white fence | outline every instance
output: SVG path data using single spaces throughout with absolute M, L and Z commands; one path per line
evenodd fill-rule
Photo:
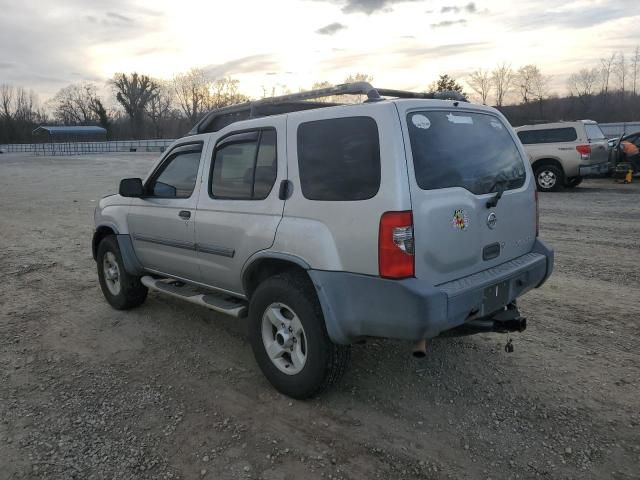
M 599 125 L 606 137 L 609 138 L 618 137 L 622 135 L 640 131 L 640 122 L 620 122 L 618 123 L 599 123 Z
M 34 155 L 77 155 L 97 153 L 120 152 L 162 152 L 175 140 L 169 139 L 159 139 L 157 140 L 140 140 L 118 141 L 92 142 L 71 142 L 49 143 L 21 144 L 8 144 L 0 145 L 0 151 L 7 153 L 28 153 Z

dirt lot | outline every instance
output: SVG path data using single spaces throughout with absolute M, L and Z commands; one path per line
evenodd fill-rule
M 589 180 L 573 192 L 541 195 L 541 236 L 556 248 L 556 270 L 549 283 L 520 301 L 530 325 L 526 332 L 514 335 L 515 353 L 504 353 L 505 336 L 496 334 L 432 341 L 425 360 L 412 359 L 407 343 L 379 339 L 353 348 L 352 367 L 339 387 L 309 402 L 293 401 L 275 392 L 259 372 L 244 335 L 245 324 L 155 293 L 139 310 L 116 312 L 102 298 L 89 248 L 95 201 L 116 189 L 120 177 L 144 175 L 155 158 L 145 154 L 52 158 L 4 155 L 0 158 L 0 478 L 93 479 L 162 478 L 251 479 L 499 478 L 640 478 L 640 209 L 640 183 L 624 186 L 608 180 Z

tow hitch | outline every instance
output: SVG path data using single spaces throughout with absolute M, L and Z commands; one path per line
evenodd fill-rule
M 493 316 L 480 319 L 471 320 L 456 328 L 447 333 L 457 336 L 469 335 L 471 334 L 487 332 L 507 333 L 514 332 L 523 332 L 526 328 L 526 318 L 521 316 L 515 304 L 511 303 L 502 310 L 497 312 Z M 509 344 L 509 351 L 514 348 Z

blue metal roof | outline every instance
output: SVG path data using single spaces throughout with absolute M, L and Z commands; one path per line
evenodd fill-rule
M 50 135 L 106 135 L 107 131 L 104 128 L 96 126 L 41 126 L 33 130 L 32 134 L 38 134 L 36 133 L 46 132 Z

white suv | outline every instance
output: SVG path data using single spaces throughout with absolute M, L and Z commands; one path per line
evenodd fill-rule
M 424 355 L 424 341 L 443 332 L 522 331 L 527 326 L 514 300 L 543 283 L 552 272 L 553 251 L 537 238 L 537 199 L 532 173 L 521 145 L 507 121 L 497 110 L 459 100 L 435 100 L 432 95 L 374 88 L 365 82 L 272 99 L 265 99 L 211 112 L 192 130 L 192 134 L 175 142 L 145 179 L 123 179 L 119 194 L 103 198 L 96 209 L 93 251 L 104 296 L 115 309 L 129 309 L 144 303 L 148 288 L 236 317 L 249 317 L 249 338 L 259 367 L 277 389 L 298 399 L 313 395 L 340 377 L 347 365 L 350 344 L 367 336 L 403 339 L 415 342 L 415 353 Z M 306 101 L 309 96 L 328 96 L 342 93 L 365 94 L 368 101 L 353 106 Z
M 574 122 L 561 122 L 522 126 L 515 129 L 520 140 L 523 144 L 531 162 L 535 176 L 538 189 L 542 191 L 557 191 L 564 187 L 571 188 L 575 187 L 581 183 L 583 177 L 607 173 L 610 167 L 609 162 L 609 148 L 606 138 L 596 122 L 588 119 Z

